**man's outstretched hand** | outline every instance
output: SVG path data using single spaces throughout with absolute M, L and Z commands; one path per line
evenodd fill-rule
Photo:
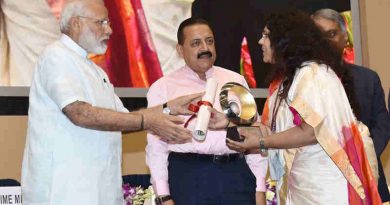
M 169 143 L 174 144 L 181 143 L 185 143 L 190 141 L 192 137 L 191 131 L 183 127 L 184 119 L 178 116 L 168 115 L 163 113 L 161 106 L 158 106 L 138 111 L 144 115 L 144 129 L 158 136 L 163 140 Z
M 171 111 L 170 115 L 189 115 L 194 113 L 188 109 L 190 103 L 191 104 L 195 104 L 199 101 L 200 101 L 202 97 L 204 94 L 204 92 L 200 93 L 198 93 L 184 96 L 178 97 L 174 99 L 167 102 L 167 105 L 168 107 Z

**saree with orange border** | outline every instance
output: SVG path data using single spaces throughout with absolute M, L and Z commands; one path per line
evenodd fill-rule
M 318 143 L 293 149 L 275 150 L 269 150 L 271 157 L 278 153 L 279 158 L 270 162 L 270 170 L 275 162 L 282 164 L 284 171 L 284 176 L 278 178 L 279 197 L 279 204 L 329 204 L 374 205 L 381 204 L 381 200 L 377 190 L 377 185 L 364 149 L 363 135 L 369 135 L 367 127 L 356 120 L 351 108 L 342 84 L 336 74 L 329 68 L 324 65 L 319 65 L 313 62 L 307 62 L 296 72 L 286 100 L 281 101 L 277 114 L 274 111 L 278 88 L 280 83 L 273 83 L 270 87 L 270 94 L 265 105 L 262 117 L 263 124 L 270 126 L 274 114 L 276 123 L 275 132 L 281 132 L 298 125 L 302 120 L 314 128 Z M 284 180 L 286 189 L 281 189 Z

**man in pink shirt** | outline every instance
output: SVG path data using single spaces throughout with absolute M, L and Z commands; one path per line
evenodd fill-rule
M 226 145 L 226 131 L 216 131 L 208 130 L 205 140 L 200 142 L 193 139 L 185 144 L 174 144 L 161 140 L 162 136 L 157 136 L 149 133 L 147 137 L 148 143 L 146 149 L 146 160 L 152 176 L 152 183 L 157 196 L 156 204 L 173 205 L 244 205 L 265 204 L 265 178 L 267 167 L 267 160 L 258 154 L 244 155 L 229 149 Z M 217 66 L 213 66 L 216 56 L 213 33 L 208 23 L 201 19 L 189 18 L 181 23 L 178 30 L 178 41 L 177 50 L 179 54 L 185 61 L 186 65 L 178 70 L 161 78 L 150 87 L 147 97 L 149 107 L 166 102 L 178 96 L 205 91 L 206 79 L 213 77 L 218 83 L 217 93 L 213 103 L 214 108 L 220 111 L 219 94 L 221 87 L 228 82 L 236 82 L 247 86 L 244 78 L 239 74 Z M 195 124 L 196 120 L 189 121 L 188 128 L 192 130 Z M 169 114 L 169 103 L 164 105 L 166 113 Z

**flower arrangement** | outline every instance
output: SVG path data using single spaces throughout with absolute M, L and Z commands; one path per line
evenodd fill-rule
M 275 181 L 268 179 L 266 182 L 266 204 L 269 205 L 277 205 L 276 188 L 276 181 Z
M 154 200 L 155 196 L 152 186 L 150 186 L 146 189 L 144 189 L 140 186 L 136 187 L 133 187 L 128 184 L 124 184 L 122 185 L 125 202 L 125 204 L 123 205 L 146 205 L 149 201 L 149 204 L 154 204 Z M 266 204 L 269 205 L 277 205 L 276 190 L 276 181 L 273 181 L 269 179 L 266 182 Z
M 128 184 L 123 184 L 122 186 L 125 202 L 125 204 L 123 205 L 144 205 L 145 202 L 145 205 L 147 201 L 151 204 L 153 204 L 154 196 L 153 188 L 150 185 L 147 189 L 143 189 L 141 186 L 135 187 L 133 187 Z

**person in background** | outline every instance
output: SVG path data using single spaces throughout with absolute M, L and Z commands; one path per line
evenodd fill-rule
M 39 57 L 29 96 L 28 127 L 22 167 L 22 185 L 23 205 L 67 205 L 71 204 L 94 205 L 114 205 L 123 204 L 121 164 L 122 148 L 122 141 L 121 131 L 139 131 L 145 129 L 162 136 L 174 143 L 183 143 L 191 137 L 191 133 L 176 123 L 184 123 L 180 117 L 164 115 L 161 105 L 129 113 L 117 96 L 105 72 L 86 57 L 88 53 L 99 54 L 105 53 L 110 35 L 112 33 L 107 11 L 102 1 L 96 0 L 76 0 L 67 2 L 63 9 L 61 19 L 61 38 L 47 47 Z M 173 114 L 192 114 L 187 108 L 192 101 L 200 99 L 201 93 L 180 97 L 167 103 Z
M 263 88 L 269 87 L 266 78 L 270 70 L 270 66 L 262 61 L 261 47 L 257 44 L 259 35 L 264 27 L 265 23 L 265 18 L 271 13 L 287 8 L 296 8 L 311 13 L 318 9 L 328 7 L 340 11 L 350 10 L 350 0 L 239 0 L 193 0 L 191 14 L 193 18 L 202 18 L 208 21 L 213 29 L 216 42 L 216 49 L 218 52 L 218 57 L 216 60 L 215 65 L 223 67 L 231 70 L 240 73 L 240 64 L 241 48 L 244 36 L 246 39 L 249 53 L 253 69 L 256 87 Z M 264 103 L 263 99 L 260 99 L 261 107 Z
M 388 110 L 386 109 L 384 93 L 379 76 L 376 72 L 368 68 L 353 64 L 349 64 L 342 61 L 341 63 L 348 68 L 349 71 L 353 80 L 356 99 L 359 105 L 359 115 L 356 116 L 358 120 L 364 123 L 369 129 L 371 138 L 373 139 L 378 162 L 379 179 L 378 184 L 378 190 L 384 203 L 390 201 L 390 196 L 380 157 L 389 142 L 390 136 L 390 120 Z M 348 38 L 343 17 L 337 11 L 330 9 L 320 9 L 312 15 L 313 20 L 323 33 L 325 37 L 335 44 L 341 54 L 342 53 L 347 43 Z
M 363 147 L 362 137 L 368 137 L 368 128 L 363 124 L 357 121 L 354 115 L 357 104 L 353 102 L 353 88 L 349 86 L 351 82 L 339 79 L 345 73 L 345 69 L 340 64 L 341 56 L 328 39 L 324 38 L 322 33 L 308 14 L 297 11 L 287 11 L 270 15 L 268 19 L 259 43 L 262 47 L 263 53 L 263 61 L 273 65 L 273 71 L 270 75 L 272 82 L 270 86 L 270 93 L 262 114 L 262 124 L 259 129 L 239 129 L 240 135 L 245 138 L 243 142 L 239 142 L 228 139 L 229 148 L 242 152 L 246 151 L 268 153 L 270 164 L 270 175 L 273 180 L 277 180 L 278 189 L 286 182 L 287 190 L 283 196 L 278 195 L 279 199 L 285 195 L 286 204 L 314 204 L 318 205 L 333 204 L 380 204 L 381 200 L 375 182 L 374 177 Z M 210 127 L 217 129 L 226 126 L 228 122 L 225 115 L 214 110 Z
M 151 172 L 152 182 L 157 197 L 156 204 L 173 205 L 238 205 L 265 205 L 265 178 L 267 167 L 267 160 L 259 154 L 253 154 L 245 155 L 229 149 L 226 145 L 226 135 L 232 134 L 224 130 L 216 131 L 209 130 L 204 141 L 198 141 L 194 139 L 190 142 L 179 145 L 172 145 L 160 139 L 161 135 L 149 133 L 147 137 L 148 143 L 146 149 L 146 162 Z M 212 104 L 215 109 L 221 110 L 218 93 L 226 82 L 236 82 L 248 87 L 242 75 L 214 65 L 216 57 L 215 42 L 214 36 L 211 28 L 205 20 L 193 18 L 185 19 L 180 25 L 177 34 L 178 42 L 176 49 L 186 63 L 185 66 L 161 78 L 151 86 L 147 95 L 148 106 L 152 107 L 184 94 L 201 92 L 205 90 L 207 78 L 214 78 L 218 83 L 217 94 Z M 192 131 L 197 120 L 191 120 L 187 127 Z

